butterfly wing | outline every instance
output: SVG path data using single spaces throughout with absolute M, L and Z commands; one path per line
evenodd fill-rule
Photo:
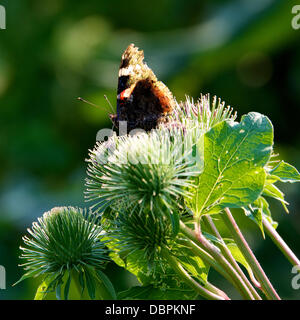
M 114 121 L 117 127 L 118 125 L 118 121 L 127 121 L 127 125 L 128 131 L 136 128 L 140 128 L 148 131 L 157 126 L 159 122 L 166 120 L 166 115 L 172 111 L 173 105 L 175 102 L 172 94 L 170 91 L 162 82 L 158 81 L 154 73 L 147 65 L 144 61 L 144 53 L 132 44 L 131 43 L 125 51 L 122 56 L 119 72 L 117 95 L 117 114 Z

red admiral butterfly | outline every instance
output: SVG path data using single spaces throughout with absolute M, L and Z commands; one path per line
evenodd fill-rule
M 160 123 L 168 121 L 168 116 L 172 112 L 175 101 L 171 92 L 163 83 L 158 80 L 153 72 L 144 61 L 144 53 L 132 44 L 130 44 L 122 56 L 119 72 L 117 95 L 117 114 L 110 117 L 117 128 L 119 127 L 119 121 L 126 121 L 128 132 L 133 129 L 140 128 L 149 131 L 154 128 Z

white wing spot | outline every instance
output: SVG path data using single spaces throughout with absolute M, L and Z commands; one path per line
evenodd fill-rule
M 119 76 L 127 76 L 131 74 L 133 74 L 133 68 L 130 64 L 130 66 L 126 68 L 121 68 L 119 71 Z

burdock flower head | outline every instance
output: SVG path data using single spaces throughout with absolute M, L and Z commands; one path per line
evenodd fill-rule
M 89 200 L 95 200 L 96 203 L 93 208 L 97 207 L 101 211 L 108 207 L 115 212 L 126 209 L 130 212 L 137 208 L 141 213 L 150 212 L 157 216 L 168 216 L 174 219 L 174 213 L 181 205 L 178 199 L 184 196 L 188 196 L 187 188 L 189 184 L 190 177 L 198 174 L 201 170 L 201 158 L 196 147 L 196 142 L 199 138 L 190 131 L 183 132 L 183 130 L 177 128 L 172 130 L 161 128 L 149 133 L 142 133 L 131 136 L 121 137 L 112 137 L 108 142 L 97 144 L 95 148 L 90 154 L 88 170 L 87 189 L 86 195 Z
M 33 224 L 31 229 L 27 229 L 30 236 L 24 236 L 23 239 L 25 246 L 20 247 L 23 253 L 20 258 L 25 260 L 22 266 L 26 272 L 20 280 L 20 281 L 30 277 L 43 276 L 44 284 L 44 293 L 55 290 L 60 297 L 60 287 L 64 284 L 64 292 L 65 298 L 68 298 L 69 290 L 72 279 L 79 285 L 79 291 L 83 292 L 86 286 L 87 287 L 90 298 L 95 298 L 96 282 L 101 282 L 101 278 L 102 272 L 98 269 L 102 268 L 107 260 L 107 250 L 105 246 L 105 242 L 101 241 L 101 235 L 102 229 L 96 222 L 96 217 L 91 214 L 87 214 L 84 210 L 72 207 L 57 207 L 46 213 Z
M 151 268 L 155 268 L 157 263 L 160 264 L 162 248 L 167 248 L 169 251 L 173 247 L 175 238 L 171 225 L 166 221 L 160 217 L 158 219 L 155 215 L 149 214 L 140 214 L 138 209 L 136 209 L 129 214 L 126 212 L 121 212 L 118 217 L 114 221 L 114 225 L 111 231 L 112 236 L 117 242 L 116 249 L 121 253 L 128 254 L 136 252 L 140 252 L 140 262 L 145 261 Z
M 172 116 L 173 120 L 177 121 L 184 125 L 188 127 L 192 126 L 203 129 L 205 131 L 207 131 L 215 125 L 225 120 L 229 120 L 234 121 L 237 116 L 236 112 L 233 113 L 233 108 L 229 106 L 226 106 L 225 102 L 215 96 L 211 99 L 210 94 L 201 95 L 199 99 L 195 102 L 187 96 L 185 101 L 175 105 L 175 108 Z

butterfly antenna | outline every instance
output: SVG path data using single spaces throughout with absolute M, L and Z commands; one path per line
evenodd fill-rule
M 100 106 L 95 104 L 80 97 L 78 97 L 77 100 L 81 101 L 88 104 L 98 108 L 102 108 Z
M 116 113 L 115 112 L 109 100 L 105 94 L 104 97 L 108 103 L 112 111 L 112 114 Z M 117 128 L 114 121 L 113 121 L 111 117 L 112 123 L 112 129 L 116 128 L 117 130 Z
M 112 105 L 106 95 L 104 95 L 104 97 L 108 103 L 110 107 L 113 114 L 115 113 L 114 109 L 113 109 Z

